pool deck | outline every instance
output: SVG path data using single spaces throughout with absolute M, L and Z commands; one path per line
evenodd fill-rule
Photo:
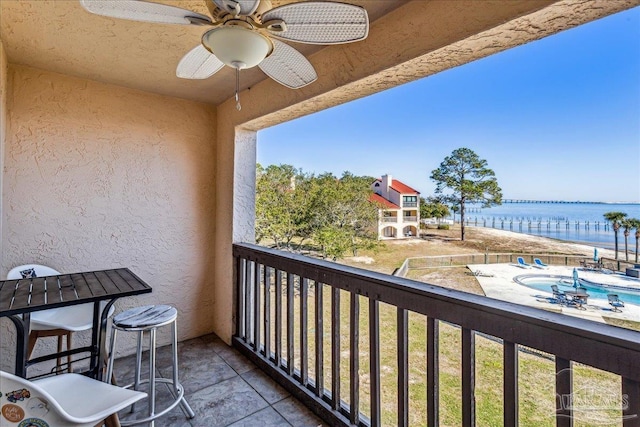
M 585 310 L 564 306 L 550 302 L 546 299 L 553 296 L 550 288 L 548 292 L 539 291 L 517 284 L 512 278 L 521 275 L 554 275 L 565 276 L 571 280 L 574 267 L 562 266 L 550 266 L 545 269 L 520 267 L 515 264 L 476 264 L 467 266 L 471 272 L 480 272 L 476 277 L 486 296 L 492 298 L 580 317 L 599 322 L 604 322 L 603 316 L 640 322 L 640 306 L 634 304 L 626 303 L 621 312 L 614 312 L 606 300 L 590 298 Z M 577 266 L 580 278 L 593 282 L 610 285 L 623 286 L 640 290 L 640 280 L 614 273 L 610 274 L 585 270 Z

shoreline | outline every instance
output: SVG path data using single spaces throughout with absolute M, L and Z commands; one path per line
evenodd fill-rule
M 474 226 L 465 226 L 465 228 L 477 230 L 485 230 L 490 234 L 494 231 L 496 236 L 501 233 L 505 233 L 504 236 L 512 235 L 528 236 L 532 238 L 541 239 L 554 242 L 561 244 L 574 245 L 578 247 L 590 248 L 591 252 L 593 253 L 594 248 L 597 248 L 600 256 L 604 256 L 608 258 L 615 258 L 615 250 L 613 244 L 610 246 L 601 244 L 603 242 L 595 242 L 576 240 L 566 240 L 554 237 L 542 236 L 536 234 L 532 234 L 507 230 L 498 229 L 490 227 Z M 629 245 L 629 249 L 628 253 L 630 258 L 629 262 L 633 262 L 633 258 L 635 258 L 635 238 L 630 237 L 630 241 L 632 241 L 634 245 Z M 624 256 L 624 239 L 619 239 L 619 244 L 618 255 Z M 604 255 L 605 251 L 608 255 Z
M 570 236 L 574 239 L 566 239 L 543 233 L 527 232 L 523 231 L 509 230 L 494 227 L 475 225 L 465 225 L 466 228 L 475 228 L 490 229 L 502 231 L 506 231 L 533 236 L 546 238 L 564 242 L 583 244 L 604 249 L 614 250 L 615 244 L 615 240 L 607 241 L 575 239 L 576 235 Z M 622 234 L 620 231 L 618 243 L 622 246 L 624 241 Z M 610 235 L 612 239 L 614 239 L 613 232 L 607 232 L 607 235 Z M 633 237 L 630 236 L 630 241 L 633 241 Z M 596 234 L 604 234 L 601 232 Z
M 550 247 L 550 250 L 561 252 L 566 249 L 572 252 L 578 252 L 583 255 L 588 256 L 593 256 L 594 248 L 598 248 L 599 257 L 614 258 L 616 254 L 614 250 L 593 245 L 583 242 L 570 241 L 543 236 L 534 235 L 512 231 L 482 227 L 469 227 L 480 234 L 488 235 L 500 238 L 505 238 L 522 243 L 531 242 Z
M 559 239 L 565 241 L 583 243 L 596 247 L 613 250 L 615 246 L 615 240 L 612 225 L 604 216 L 609 211 L 619 211 L 625 213 L 628 218 L 640 218 L 640 205 L 636 202 L 599 203 L 593 202 L 567 203 L 542 203 L 538 201 L 523 201 L 525 203 L 504 203 L 500 205 L 484 208 L 476 204 L 469 204 L 470 211 L 465 212 L 465 225 L 488 228 L 494 228 L 533 235 Z M 630 249 L 633 253 L 635 249 L 634 232 L 629 237 Z M 623 244 L 623 231 L 621 228 L 618 234 L 619 251 Z

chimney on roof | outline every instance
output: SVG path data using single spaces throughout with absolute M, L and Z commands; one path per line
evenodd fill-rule
M 382 176 L 382 186 L 384 193 L 385 197 L 387 197 L 389 193 L 390 186 L 392 185 L 392 176 L 388 174 L 386 174 Z

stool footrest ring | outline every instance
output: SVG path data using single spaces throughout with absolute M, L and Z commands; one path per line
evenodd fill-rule
M 160 417 L 164 415 L 174 408 L 180 403 L 183 398 L 184 394 L 184 389 L 181 384 L 177 384 L 176 387 L 178 390 L 178 395 L 173 397 L 175 397 L 175 401 L 171 403 L 168 407 L 161 411 L 143 419 L 129 420 L 120 420 L 120 424 L 124 427 L 138 424 L 147 423 Z M 174 385 L 172 379 L 168 378 L 156 378 L 154 383 L 162 383 Z M 134 387 L 134 384 L 132 383 L 121 387 L 126 389 Z M 144 384 L 149 383 L 149 379 L 141 380 L 139 384 Z M 170 389 L 170 391 L 173 395 L 174 390 Z M 189 418 L 193 418 L 193 416 L 189 415 Z

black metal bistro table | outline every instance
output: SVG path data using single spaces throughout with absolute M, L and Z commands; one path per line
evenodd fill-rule
M 152 292 L 152 288 L 127 268 L 95 271 L 16 280 L 0 280 L 0 317 L 9 317 L 15 325 L 17 334 L 16 364 L 15 369 L 16 375 L 26 378 L 27 366 L 45 361 L 80 353 L 90 353 L 89 376 L 102 380 L 102 348 L 104 348 L 106 337 L 107 315 L 110 308 L 118 298 Z M 94 302 L 92 338 L 90 346 L 70 350 L 27 360 L 27 347 L 31 312 Z M 101 311 L 101 301 L 108 302 Z

